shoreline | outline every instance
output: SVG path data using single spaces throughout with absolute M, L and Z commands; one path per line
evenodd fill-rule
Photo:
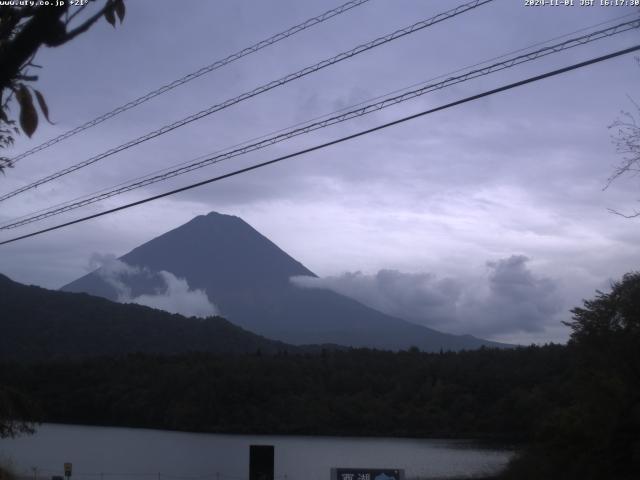
M 486 445 L 497 446 L 507 450 L 519 450 L 527 445 L 521 438 L 506 436 L 473 435 L 451 436 L 444 435 L 426 436 L 419 436 L 397 435 L 385 433 L 341 433 L 337 432 L 321 433 L 290 432 L 290 433 L 274 432 L 228 431 L 197 430 L 175 429 L 140 425 L 86 423 L 52 421 L 46 421 L 35 423 L 35 435 L 40 425 L 48 425 L 95 428 L 127 429 L 200 435 L 241 436 L 268 437 L 281 437 L 326 438 L 332 437 L 346 439 L 382 439 L 442 441 L 467 443 L 472 445 L 477 441 L 479 448 Z M 454 477 L 447 480 L 459 480 Z

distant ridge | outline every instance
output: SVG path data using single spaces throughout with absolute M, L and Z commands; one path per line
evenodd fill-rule
M 219 317 L 212 317 L 205 319 L 189 318 L 134 304 L 122 304 L 89 295 L 48 290 L 40 287 L 22 285 L 0 274 L 0 360 L 50 360 L 63 357 L 78 358 L 94 356 L 114 356 L 135 353 L 177 354 L 191 352 L 207 352 L 225 354 L 262 352 L 266 354 L 284 351 L 294 352 L 299 351 L 296 347 L 273 341 L 244 330 Z
M 473 349 L 483 345 L 500 347 L 505 345 L 476 338 L 469 335 L 449 335 L 384 314 L 352 299 L 328 290 L 298 288 L 289 281 L 292 276 L 316 276 L 312 272 L 238 217 L 212 212 L 205 216 L 198 216 L 185 224 L 145 243 L 120 258 L 126 264 L 147 269 L 152 272 L 167 271 L 186 280 L 191 288 L 204 290 L 210 300 L 220 308 L 221 314 L 235 324 L 262 335 L 296 345 L 330 343 L 350 346 L 388 349 L 404 349 L 415 346 L 425 351 Z M 114 300 L 119 296 L 116 289 L 106 282 L 98 269 L 64 286 L 62 290 L 72 292 L 84 292 Z M 157 284 L 135 276 L 120 278 L 135 295 L 150 294 L 157 290 Z

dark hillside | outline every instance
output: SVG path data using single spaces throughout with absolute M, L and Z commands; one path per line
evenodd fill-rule
M 219 353 L 252 353 L 260 350 L 265 353 L 274 353 L 285 349 L 296 351 L 295 347 L 267 339 L 242 329 L 219 317 L 212 317 L 205 319 L 189 318 L 134 304 L 121 304 L 86 294 L 53 291 L 33 286 L 21 285 L 0 274 L 0 359 L 46 360 L 58 357 L 79 357 L 123 354 L 137 352 L 174 354 L 196 351 Z

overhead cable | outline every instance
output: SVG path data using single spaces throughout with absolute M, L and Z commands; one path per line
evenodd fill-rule
M 26 157 L 43 150 L 94 126 L 180 86 L 202 76 L 236 61 L 244 57 L 283 40 L 309 28 L 366 3 L 371 0 L 352 0 L 332 9 L 327 11 L 320 15 L 311 18 L 286 30 L 241 50 L 213 63 L 162 86 L 146 94 L 97 117 L 83 124 L 44 142 L 8 160 L 13 164 Z
M 503 70 L 581 45 L 589 43 L 634 29 L 640 28 L 640 18 L 605 29 L 597 31 L 495 63 L 457 76 L 450 77 L 440 82 L 423 85 L 416 89 L 376 102 L 297 128 L 222 153 L 210 155 L 153 176 L 143 178 L 94 195 L 25 216 L 1 225 L 0 230 L 7 230 L 23 226 L 125 193 L 140 188 L 156 183 L 217 163 L 258 150 L 289 139 L 378 111 L 440 89 Z
M 474 0 L 450 10 L 373 40 L 330 58 L 276 80 L 270 82 L 238 96 L 215 105 L 127 142 L 81 162 L 66 168 L 6 194 L 0 196 L 0 202 L 88 166 L 117 153 L 164 134 L 214 113 L 288 83 L 382 45 L 414 33 L 438 23 L 455 17 L 461 14 L 493 1 L 494 0 Z
M 585 61 L 512 83 L 434 108 L 411 115 L 368 129 L 308 148 L 218 176 L 133 202 L 67 222 L 6 240 L 0 242 L 0 245 L 8 244 L 56 230 L 130 208 L 225 179 L 315 151 L 350 140 L 418 118 L 456 106 L 518 87 L 558 75 L 640 50 L 640 45 L 637 45 Z

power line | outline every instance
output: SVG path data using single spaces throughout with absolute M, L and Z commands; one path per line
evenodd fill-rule
M 146 179 L 177 167 L 193 163 L 211 156 L 255 142 L 300 126 L 344 112 L 359 106 L 403 92 L 436 80 L 448 77 L 466 70 L 486 64 L 493 61 L 503 59 L 511 55 L 519 53 L 583 32 L 633 16 L 638 15 L 633 12 L 585 27 L 539 42 L 472 64 L 405 87 L 388 92 L 319 116 L 252 138 L 216 151 L 201 155 L 193 159 L 169 166 L 119 183 L 88 194 L 81 195 L 70 200 L 65 201 L 0 223 L 0 229 L 7 224 L 56 208 L 66 206 L 76 202 L 140 180 Z
M 465 74 L 457 77 L 451 77 L 440 83 L 423 86 L 418 89 L 358 109 L 275 136 L 250 145 L 240 144 L 244 146 L 223 154 L 180 164 L 185 166 L 174 170 L 164 169 L 163 173 L 152 177 L 148 176 L 144 177 L 139 181 L 134 180 L 129 184 L 123 183 L 110 190 L 106 189 L 92 196 L 84 196 L 78 201 L 65 202 L 63 206 L 46 209 L 4 223 L 0 229 L 8 229 L 15 228 L 100 201 L 120 194 L 174 177 L 188 172 L 269 146 L 294 137 L 303 134 L 373 112 L 411 99 L 424 94 L 475 78 L 518 65 L 554 53 L 640 27 L 640 20 L 636 20 L 598 31 L 510 59 Z
M 608 24 L 637 15 L 633 12 L 618 16 L 539 42 L 534 43 L 476 63 L 409 85 L 341 108 L 286 127 L 257 136 L 218 150 L 201 155 L 193 159 L 169 166 L 119 183 L 88 194 L 81 195 L 70 200 L 64 201 L 49 207 L 42 208 L 28 214 L 22 215 L 13 219 L 0 222 L 0 229 L 7 224 L 56 208 L 66 206 L 70 204 L 108 191 L 170 170 L 176 167 L 192 163 L 204 158 L 233 149 L 306 124 L 319 120 L 392 95 L 409 90 L 429 82 L 448 77 L 466 70 L 519 53 L 596 28 Z
M 640 18 L 552 45 L 474 70 L 458 76 L 450 77 L 438 83 L 423 85 L 419 88 L 331 117 L 263 139 L 255 143 L 247 144 L 229 151 L 188 162 L 173 170 L 165 169 L 163 173 L 122 184 L 110 190 L 104 190 L 92 196 L 86 196 L 77 201 L 69 201 L 61 206 L 57 206 L 15 219 L 0 226 L 0 230 L 8 230 L 29 224 L 91 204 L 195 170 L 264 148 L 291 138 L 372 113 L 409 100 L 428 93 L 538 59 L 545 56 L 635 29 L 640 28 Z
M 454 17 L 490 2 L 494 0 L 474 0 L 450 10 L 373 40 L 330 58 L 276 80 L 270 82 L 238 96 L 215 105 L 139 137 L 86 160 L 66 168 L 18 189 L 0 196 L 0 202 L 97 162 L 105 158 L 164 134 L 209 115 L 288 83 L 359 54 Z
M 182 85 L 242 58 L 283 40 L 309 28 L 364 4 L 371 0 L 352 0 L 337 7 L 327 11 L 320 15 L 311 18 L 286 30 L 241 50 L 213 63 L 162 86 L 142 96 L 116 108 L 85 123 L 28 150 L 10 159 L 10 163 L 15 163 L 24 158 L 58 143 L 83 131 L 93 127 L 109 119 Z
M 430 109 L 408 116 L 365 130 L 273 159 L 218 176 L 150 197 L 61 224 L 0 242 L 0 245 L 4 245 L 52 231 L 146 203 L 238 175 L 337 144 L 350 140 L 393 126 L 430 114 L 518 87 L 581 68 L 640 50 L 640 44 L 631 47 L 575 64 L 532 77 L 455 101 L 441 106 Z

